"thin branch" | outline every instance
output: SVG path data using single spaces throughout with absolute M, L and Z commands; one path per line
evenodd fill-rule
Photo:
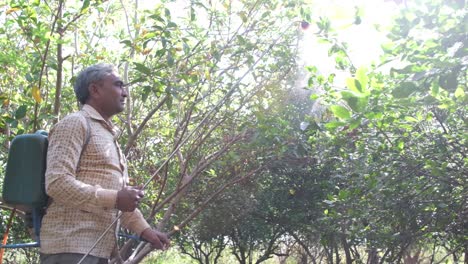
M 196 209 L 187 217 L 179 224 L 177 225 L 177 229 L 174 229 L 169 232 L 168 231 L 168 236 L 172 236 L 183 228 L 199 214 L 211 201 L 227 188 L 244 180 L 251 177 L 253 175 L 261 169 L 263 168 L 261 167 L 258 168 L 253 170 L 246 175 L 242 177 L 240 177 L 229 182 L 228 182 L 221 186 L 212 194 Z
M 41 59 L 41 68 L 39 76 L 38 87 L 39 92 L 41 90 L 42 82 L 42 76 L 44 72 L 46 63 L 47 56 L 49 52 L 50 43 L 52 38 L 49 38 L 47 41 L 44 54 Z M 57 22 L 60 17 L 61 11 L 62 13 L 63 0 L 60 0 L 58 8 L 57 7 L 57 12 L 52 23 L 51 29 L 50 31 L 52 36 L 55 31 L 55 27 Z M 35 105 L 34 122 L 34 131 L 38 129 L 38 104 L 36 101 Z
M 147 123 L 152 117 L 164 104 L 168 98 L 167 94 L 158 104 L 158 105 L 149 112 L 145 118 L 140 124 L 139 126 L 129 138 L 127 142 L 126 147 L 123 154 L 127 155 L 130 149 L 134 144 L 136 140 L 139 135 L 143 130 Z

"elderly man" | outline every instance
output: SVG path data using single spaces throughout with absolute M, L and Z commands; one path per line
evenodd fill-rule
M 78 75 L 74 87 L 77 98 L 83 106 L 81 110 L 66 117 L 54 126 L 50 133 L 46 174 L 46 192 L 52 198 L 42 222 L 41 233 L 41 264 L 78 263 L 116 218 L 120 209 L 123 213 L 121 223 L 124 227 L 130 229 L 157 249 L 166 249 L 170 242 L 166 234 L 153 230 L 136 207 L 144 194 L 142 190 L 127 185 L 128 179 L 126 160 L 122 153 L 116 137 L 116 132 L 111 121 L 112 116 L 123 111 L 128 93 L 115 68 L 108 64 L 97 64 L 87 68 Z M 115 225 L 92 250 L 82 263 L 107 263 L 116 247 Z

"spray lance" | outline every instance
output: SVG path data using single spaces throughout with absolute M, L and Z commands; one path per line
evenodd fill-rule
M 168 163 L 179 150 L 183 146 L 188 142 L 188 141 L 208 119 L 217 109 L 221 107 L 224 102 L 233 94 L 241 82 L 256 66 L 263 58 L 276 44 L 292 25 L 293 25 L 297 22 L 292 22 L 273 42 L 257 59 L 237 81 L 233 84 L 231 89 L 227 92 L 225 96 L 219 100 L 219 101 L 205 116 L 200 122 L 180 143 L 167 157 L 161 165 L 157 169 L 141 188 L 143 190 L 157 177 L 159 173 Z M 96 246 L 112 228 L 118 221 L 122 217 L 123 213 L 119 211 L 116 218 L 114 220 L 97 239 L 77 264 L 82 264 L 86 258 Z M 189 185 L 188 183 L 180 187 L 182 189 Z

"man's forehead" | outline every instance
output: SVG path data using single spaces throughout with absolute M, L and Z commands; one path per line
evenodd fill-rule
M 108 80 L 114 81 L 121 80 L 120 76 L 119 76 L 118 72 L 114 71 L 106 75 L 103 79 Z

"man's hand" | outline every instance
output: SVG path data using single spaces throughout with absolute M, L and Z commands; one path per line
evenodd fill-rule
M 148 242 L 152 245 L 153 248 L 164 250 L 168 249 L 170 245 L 170 241 L 167 235 L 167 234 L 154 230 L 150 228 L 146 228 L 141 234 L 141 238 Z
M 130 212 L 134 211 L 137 207 L 140 201 L 144 196 L 144 192 L 140 188 L 136 187 L 131 187 L 127 186 L 122 189 L 123 190 L 118 191 L 117 195 L 116 208 L 124 212 Z

